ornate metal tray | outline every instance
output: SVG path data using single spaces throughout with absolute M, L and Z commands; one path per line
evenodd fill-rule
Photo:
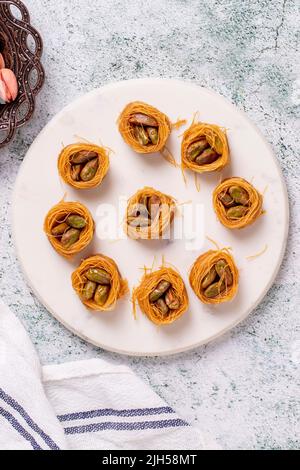
M 0 103 L 0 148 L 10 142 L 14 136 L 16 129 L 29 121 L 34 111 L 35 105 L 35 97 L 40 90 L 44 82 L 44 71 L 40 61 L 42 50 L 42 40 L 39 34 L 30 24 L 30 17 L 28 11 L 22 2 L 18 0 L 0 0 L 0 49 L 5 61 L 6 67 L 12 69 L 17 77 L 19 88 L 19 93 L 17 99 L 12 103 L 4 105 Z

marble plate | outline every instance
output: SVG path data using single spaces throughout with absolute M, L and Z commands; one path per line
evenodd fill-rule
M 18 256 L 28 282 L 35 294 L 56 319 L 81 338 L 108 350 L 131 355 L 161 355 L 182 352 L 217 338 L 245 318 L 262 299 L 274 281 L 284 253 L 288 228 L 288 207 L 286 190 L 280 169 L 272 150 L 258 130 L 245 115 L 222 97 L 212 91 L 184 82 L 165 79 L 142 79 L 110 84 L 87 94 L 62 110 L 44 129 L 31 146 L 20 169 L 15 187 L 13 201 L 13 233 Z M 133 152 L 124 142 L 118 132 L 116 122 L 119 113 L 128 102 L 137 100 L 149 102 L 167 114 L 174 123 L 179 118 L 188 118 L 188 125 L 196 111 L 200 120 L 218 124 L 226 128 L 231 152 L 231 163 L 221 177 L 240 176 L 250 181 L 265 195 L 264 206 L 266 213 L 253 225 L 240 231 L 231 231 L 223 227 L 217 220 L 212 207 L 211 195 L 214 188 L 220 180 L 220 173 L 200 176 L 200 193 L 196 189 L 193 173 L 187 173 L 186 185 L 180 170 L 170 165 L 159 155 L 142 156 Z M 139 310 L 136 320 L 133 316 L 130 298 L 120 300 L 115 310 L 107 313 L 93 313 L 84 307 L 72 289 L 70 277 L 82 257 L 101 252 L 115 259 L 122 274 L 129 280 L 130 289 L 139 282 L 143 266 L 159 265 L 162 255 L 179 269 L 186 283 L 190 300 L 189 312 L 172 325 L 161 327 L 154 326 Z M 149 185 L 174 196 L 180 203 L 193 201 L 195 205 L 190 204 L 201 223 L 195 229 L 196 236 L 186 234 L 187 238 L 170 241 L 137 242 L 121 236 L 103 237 L 102 204 L 113 204 L 117 209 L 120 196 L 123 201 L 144 185 Z M 238 294 L 232 302 L 213 307 L 201 304 L 188 284 L 188 272 L 194 260 L 200 253 L 214 247 L 206 237 L 210 237 L 223 247 L 230 247 L 240 272 L 240 285 Z M 48 210 L 65 195 L 67 200 L 79 200 L 91 210 L 97 225 L 97 232 L 92 243 L 86 250 L 71 261 L 65 260 L 54 251 L 43 232 L 43 220 Z M 100 188 L 87 191 L 77 191 L 63 184 L 57 173 L 57 156 L 63 146 L 83 138 L 113 149 L 110 171 Z M 185 127 L 173 132 L 167 146 L 180 162 L 180 135 Z M 247 258 L 263 250 L 264 254 L 252 260 Z

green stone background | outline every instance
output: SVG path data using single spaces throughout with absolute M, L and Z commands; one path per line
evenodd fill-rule
M 299 123 L 297 117 L 300 101 L 299 50 L 299 2 L 295 0 L 217 0 L 154 0 L 150 2 L 139 0 L 25 0 L 34 24 L 42 34 L 45 46 L 43 61 L 47 76 L 45 85 L 38 99 L 37 110 L 30 124 L 20 130 L 14 142 L 0 152 L 0 235 L 0 295 L 26 326 L 44 364 L 101 356 L 112 362 L 128 364 L 184 417 L 212 434 L 222 447 L 236 449 L 266 449 L 299 448 L 299 428 L 296 423 L 299 418 L 299 377 L 297 373 L 300 361 L 299 308 L 299 277 L 295 267 L 299 264 Z M 120 357 L 90 346 L 71 334 L 56 322 L 39 303 L 27 287 L 20 272 L 11 239 L 10 210 L 12 189 L 20 165 L 32 141 L 52 116 L 75 98 L 92 89 L 112 81 L 147 76 L 173 77 L 190 80 L 219 92 L 245 111 L 261 130 L 273 147 L 279 161 L 288 186 L 292 221 L 287 250 L 283 265 L 274 285 L 262 303 L 245 322 L 214 343 L 177 357 L 144 359 Z

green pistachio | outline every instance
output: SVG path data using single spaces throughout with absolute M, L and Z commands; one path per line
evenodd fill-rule
M 155 118 L 152 117 L 144 114 L 142 113 L 137 113 L 130 116 L 129 121 L 132 124 L 137 125 L 154 127 L 158 127 L 158 123 Z
M 80 234 L 81 231 L 77 229 L 73 228 L 71 228 L 65 232 L 64 233 L 61 238 L 61 242 L 64 247 L 64 248 L 68 249 L 75 243 L 79 240 Z
M 100 306 L 104 305 L 108 298 L 110 289 L 110 286 L 106 285 L 98 285 L 95 292 L 94 299 L 95 303 L 99 305 Z
M 81 169 L 80 177 L 82 181 L 89 181 L 93 179 L 97 171 L 99 165 L 98 158 L 95 158 L 86 163 L 82 170 Z
M 218 195 L 218 198 L 226 208 L 227 208 L 231 207 L 235 205 L 235 202 L 233 198 L 226 192 L 228 191 L 224 191 Z
M 77 152 L 71 156 L 70 161 L 74 165 L 87 163 L 89 161 L 98 157 L 98 154 L 94 151 L 84 150 L 80 150 L 82 151 Z
M 155 302 L 168 290 L 171 285 L 170 282 L 163 280 L 161 281 L 160 281 L 156 288 L 151 292 L 149 296 L 149 300 L 151 303 Z
M 218 159 L 220 155 L 214 150 L 210 148 L 205 149 L 200 155 L 196 157 L 195 162 L 195 163 L 199 165 L 210 164 L 214 162 Z
M 180 301 L 178 297 L 175 294 L 172 289 L 170 289 L 166 292 L 165 297 L 165 302 L 168 307 L 173 310 L 174 310 L 178 309 L 180 305 Z
M 149 137 L 145 129 L 141 126 L 135 126 L 134 133 L 135 131 L 135 136 L 138 141 L 141 144 L 139 145 L 145 146 L 149 144 Z
M 67 223 L 63 222 L 55 226 L 51 231 L 52 235 L 58 237 L 62 235 L 69 229 L 69 225 Z
M 72 227 L 74 228 L 81 229 L 85 227 L 86 225 L 86 221 L 83 217 L 73 214 L 75 215 L 70 215 L 66 220 L 67 224 Z
M 187 150 L 187 159 L 191 161 L 193 161 L 205 150 L 209 147 L 209 143 L 207 141 L 205 137 L 204 137 L 199 140 L 195 142 L 190 145 L 189 146 Z
M 231 286 L 233 282 L 233 277 L 229 267 L 225 260 L 222 259 L 217 262 L 215 266 L 215 269 L 220 279 L 225 281 L 226 286 Z
M 243 188 L 239 186 L 231 186 L 229 189 L 229 193 L 236 203 L 239 204 L 246 206 L 249 202 L 249 196 L 246 190 Z
M 161 312 L 163 315 L 167 315 L 169 311 L 169 308 L 166 303 L 163 299 L 164 298 L 159 298 L 155 303 L 155 304 Z
M 204 292 L 204 296 L 208 298 L 214 298 L 221 294 L 224 290 L 225 290 L 226 286 L 224 282 L 216 282 L 207 287 L 207 288 Z
M 215 278 L 217 277 L 217 273 L 215 267 L 213 266 L 206 275 L 203 279 L 201 283 L 201 287 L 204 289 L 205 289 L 214 282 Z
M 89 268 L 85 274 L 86 278 L 91 281 L 101 284 L 105 285 L 109 285 L 111 282 L 111 277 L 109 273 L 103 269 L 99 268 Z
M 239 219 L 245 216 L 248 210 L 248 208 L 242 205 L 237 205 L 239 206 L 235 206 L 228 209 L 226 213 L 228 219 L 230 219 L 234 220 Z
M 97 283 L 92 281 L 87 281 L 85 285 L 84 286 L 82 293 L 82 296 L 84 300 L 88 300 L 92 299 L 95 293 L 97 287 Z
M 213 149 L 220 155 L 222 155 L 223 151 L 223 144 L 219 137 L 217 136 L 215 136 L 215 138 L 212 144 Z
M 150 139 L 152 144 L 155 145 L 158 143 L 159 136 L 158 131 L 159 130 L 155 127 L 147 127 L 147 133 Z

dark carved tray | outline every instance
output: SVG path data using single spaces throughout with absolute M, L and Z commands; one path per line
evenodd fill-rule
M 10 142 L 14 136 L 16 129 L 26 123 L 31 117 L 34 111 L 35 105 L 35 97 L 40 90 L 44 82 L 44 71 L 40 61 L 42 50 L 42 40 L 39 34 L 30 24 L 30 19 L 28 11 L 22 2 L 18 0 L 0 0 L 0 49 L 5 61 L 6 67 L 12 69 L 17 77 L 19 88 L 19 93 L 17 99 L 12 103 L 4 105 L 0 103 L 0 148 Z

